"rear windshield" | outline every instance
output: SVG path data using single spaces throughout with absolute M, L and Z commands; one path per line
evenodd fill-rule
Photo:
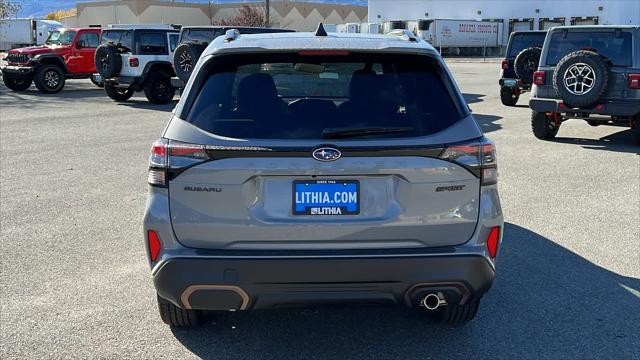
M 130 30 L 108 30 L 102 32 L 101 43 L 111 42 L 115 44 L 120 44 L 124 47 L 131 51 L 133 48 L 133 32 Z
M 577 32 L 559 31 L 552 33 L 548 50 L 546 64 L 550 66 L 556 65 L 563 57 L 572 52 L 583 49 L 592 49 L 604 56 L 615 65 L 620 66 L 631 66 L 632 60 L 632 40 L 631 33 L 627 32 L 586 32 Z
M 267 28 L 235 27 L 230 27 L 228 28 L 204 29 L 183 30 L 181 37 L 180 42 L 198 41 L 199 42 L 211 42 L 217 37 L 225 34 L 228 29 L 237 29 L 242 34 L 272 33 L 285 32 L 292 32 L 291 30 L 273 29 Z
M 305 139 L 411 137 L 433 134 L 450 126 L 466 115 L 459 97 L 450 80 L 436 60 L 425 56 L 392 55 L 304 56 L 289 54 L 272 54 L 260 60 L 258 56 L 227 56 L 209 66 L 209 72 L 186 117 L 187 121 L 208 132 L 225 137 L 265 139 Z
M 545 39 L 546 33 L 533 33 L 529 34 L 516 34 L 512 36 L 508 57 L 515 57 L 523 50 L 530 47 L 542 47 Z
M 186 30 L 182 32 L 180 42 L 187 42 L 191 41 L 204 42 L 211 42 L 214 38 L 223 34 L 222 30 L 215 31 L 213 30 Z

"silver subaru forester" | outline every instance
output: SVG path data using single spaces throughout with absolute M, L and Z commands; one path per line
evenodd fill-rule
M 207 312 L 334 304 L 371 304 L 421 307 L 439 322 L 464 322 L 474 318 L 482 296 L 491 286 L 503 230 L 503 218 L 497 188 L 497 164 L 494 144 L 483 135 L 439 54 L 429 44 L 405 31 L 389 35 L 327 34 L 321 25 L 315 33 L 241 35 L 232 30 L 213 41 L 203 53 L 166 128 L 151 150 L 148 178 L 150 187 L 144 222 L 144 235 L 162 320 L 173 326 L 195 326 Z

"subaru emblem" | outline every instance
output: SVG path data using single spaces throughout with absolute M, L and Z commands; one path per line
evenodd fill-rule
M 338 150 L 334 148 L 324 147 L 317 149 L 313 151 L 312 155 L 314 159 L 321 161 L 334 161 L 340 158 L 342 153 Z

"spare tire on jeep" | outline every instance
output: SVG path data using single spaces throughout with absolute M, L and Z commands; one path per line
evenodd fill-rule
M 189 78 L 201 54 L 206 48 L 208 44 L 200 42 L 191 41 L 180 44 L 176 49 L 174 53 L 174 66 L 177 77 L 186 82 Z
M 609 80 L 609 65 L 605 58 L 594 51 L 580 50 L 568 54 L 559 61 L 553 73 L 553 83 L 554 89 L 568 107 L 577 108 L 593 106 L 602 97 L 606 90 Z
M 120 73 L 122 66 L 122 59 L 120 55 L 118 47 L 112 43 L 106 43 L 101 45 L 96 49 L 94 58 L 97 71 L 104 78 L 111 78 L 116 76 Z
M 516 56 L 514 64 L 515 72 L 518 78 L 523 82 L 527 84 L 531 84 L 533 80 L 533 74 L 537 69 L 541 54 L 542 51 L 540 47 L 530 47 L 523 50 Z

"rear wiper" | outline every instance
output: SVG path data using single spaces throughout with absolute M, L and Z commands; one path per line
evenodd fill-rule
M 353 137 L 382 134 L 399 133 L 409 132 L 415 129 L 412 127 L 364 127 L 360 128 L 333 128 L 325 129 L 322 133 L 323 139 L 336 139 Z

